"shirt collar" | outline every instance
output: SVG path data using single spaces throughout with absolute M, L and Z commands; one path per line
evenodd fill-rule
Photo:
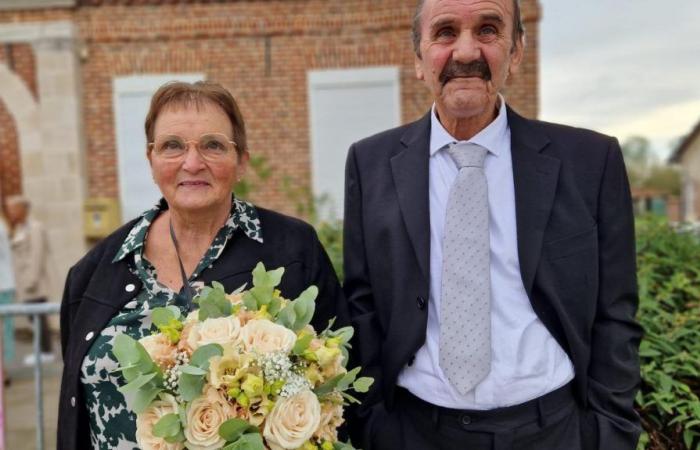
M 504 98 L 499 94 L 498 99 L 499 108 L 497 117 L 486 127 L 466 142 L 473 143 L 485 148 L 493 155 L 498 156 L 500 152 L 500 143 L 508 128 L 507 115 Z M 437 118 L 435 105 L 434 103 L 431 112 L 430 156 L 433 156 L 440 150 L 452 143 L 458 142 L 458 140 L 449 134 Z
M 229 217 L 222 228 L 229 228 L 230 234 L 237 229 L 241 228 L 246 236 L 251 239 L 261 243 L 263 242 L 262 233 L 260 222 L 255 206 L 247 202 L 238 199 L 232 196 L 232 205 Z M 157 204 L 152 208 L 144 212 L 133 226 L 113 260 L 114 263 L 121 260 L 129 254 L 143 247 L 145 242 L 148 231 L 152 222 L 159 214 L 168 209 L 168 204 L 162 197 Z

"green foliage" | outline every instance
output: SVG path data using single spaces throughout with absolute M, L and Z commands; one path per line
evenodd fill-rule
M 192 401 L 200 395 L 204 386 L 209 367 L 209 361 L 212 356 L 220 356 L 224 353 L 222 346 L 218 344 L 208 344 L 202 346 L 195 350 L 191 356 L 189 364 L 181 366 L 178 385 L 179 393 L 184 401 Z
M 164 388 L 162 372 L 152 360 L 142 345 L 137 341 L 126 335 L 122 334 L 115 337 L 113 348 L 113 352 L 119 363 L 120 369 L 127 383 L 119 389 L 125 396 L 132 410 L 138 413 L 143 412 L 148 406 Z
M 232 304 L 226 297 L 226 293 L 222 284 L 214 281 L 211 287 L 207 286 L 203 289 L 201 294 L 194 300 L 199 306 L 198 318 L 200 322 L 210 318 L 228 317 L 232 312 Z
M 639 445 L 639 449 L 670 450 L 700 450 L 700 325 L 700 240 L 693 234 L 676 231 L 661 218 L 644 218 L 637 221 L 637 250 L 640 297 L 639 321 L 646 331 L 640 349 L 642 372 L 642 388 L 637 398 L 637 405 L 646 432 Z
M 167 414 L 160 418 L 153 428 L 153 435 L 157 437 L 163 437 L 166 441 L 171 443 L 184 441 L 185 437 L 182 428 L 182 424 L 179 415 L 173 413 L 171 414 Z
M 681 190 L 681 177 L 679 171 L 672 167 L 661 165 L 655 155 L 650 142 L 647 138 L 639 136 L 632 136 L 623 143 L 621 148 L 625 160 L 631 187 L 636 188 L 650 189 L 661 194 L 679 195 Z
M 300 294 L 298 298 L 287 304 L 279 313 L 277 320 L 278 323 L 296 332 L 300 331 L 304 327 L 309 324 L 315 311 L 315 300 L 318 294 L 318 288 L 312 285 Z
M 224 450 L 264 450 L 265 448 L 257 427 L 251 425 L 244 420 L 234 418 L 228 420 L 222 424 L 219 429 L 219 435 L 229 444 L 224 447 Z

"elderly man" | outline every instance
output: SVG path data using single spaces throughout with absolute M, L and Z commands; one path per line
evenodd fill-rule
M 41 223 L 30 217 L 30 201 L 24 196 L 11 196 L 6 199 L 7 214 L 12 230 L 12 237 L 11 244 L 16 282 L 16 297 L 17 301 L 28 303 L 43 303 L 47 301 L 50 287 L 49 256 L 49 247 L 45 229 Z M 40 322 L 42 332 L 40 344 L 41 348 L 40 362 L 51 362 L 53 359 L 50 330 L 46 318 L 42 315 Z M 36 355 L 28 354 L 23 361 L 27 365 L 33 365 L 36 360 Z
M 419 2 L 413 27 L 416 73 L 434 96 L 433 108 L 419 121 L 359 141 L 349 149 L 346 170 L 345 241 L 345 288 L 356 331 L 354 356 L 376 383 L 353 422 L 355 441 L 366 449 L 495 449 L 534 450 L 563 449 L 633 450 L 641 428 L 632 403 L 639 383 L 638 348 L 641 330 L 634 319 L 637 305 L 633 219 L 628 183 L 618 141 L 594 132 L 525 119 L 508 107 L 500 93 L 509 75 L 517 71 L 524 53 L 523 29 L 517 0 L 427 0 Z

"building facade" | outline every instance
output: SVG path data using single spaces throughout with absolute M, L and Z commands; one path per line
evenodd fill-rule
M 680 167 L 682 176 L 681 201 L 681 220 L 691 222 L 696 222 L 700 220 L 700 120 L 693 129 L 683 140 L 676 149 L 670 158 L 670 162 L 676 164 Z
M 57 271 L 56 293 L 67 268 L 82 255 L 91 241 L 82 218 L 87 205 L 103 207 L 124 222 L 157 198 L 145 158 L 144 117 L 150 96 L 164 81 L 205 79 L 222 83 L 234 94 L 245 117 L 251 154 L 264 161 L 271 175 L 262 179 L 251 173 L 254 183 L 250 197 L 257 204 L 294 215 L 296 210 L 289 192 L 329 193 L 337 214 L 342 208 L 343 163 L 349 143 L 363 136 L 419 118 L 430 108 L 430 94 L 415 77 L 410 29 L 415 3 L 407 0 L 5 0 L 0 3 L 0 187 L 3 196 L 22 193 L 32 200 L 35 215 L 48 225 Z M 538 116 L 538 24 L 541 10 L 536 0 L 521 1 L 527 36 L 526 56 L 519 74 L 510 82 L 506 94 L 509 103 L 524 116 Z

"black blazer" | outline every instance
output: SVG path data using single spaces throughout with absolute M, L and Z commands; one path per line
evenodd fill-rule
M 61 307 L 60 322 L 64 365 L 59 404 L 57 449 L 71 450 L 91 448 L 88 414 L 84 404 L 80 373 L 83 359 L 93 340 L 116 313 L 140 291 L 141 281 L 128 270 L 127 259 L 112 264 L 113 259 L 135 221 L 124 226 L 105 239 L 70 269 L 67 279 Z M 285 274 L 279 287 L 283 296 L 293 299 L 312 283 L 319 288 L 313 325 L 319 332 L 325 328 L 330 318 L 337 317 L 336 327 L 347 323 L 347 313 L 343 310 L 342 291 L 330 261 L 311 226 L 299 220 L 257 207 L 264 244 L 250 239 L 240 229 L 235 232 L 217 261 L 200 275 L 199 280 L 208 283 L 220 281 L 229 292 L 247 282 L 251 286 L 251 272 L 257 263 L 262 261 L 268 269 L 285 266 Z M 131 283 L 136 287 L 130 293 L 124 288 Z
M 574 363 L 577 400 L 587 412 L 587 435 L 595 449 L 633 450 L 641 428 L 632 404 L 640 379 L 638 348 L 642 330 L 634 320 L 638 301 L 635 268 L 634 224 L 628 182 L 619 145 L 615 139 L 585 130 L 525 119 L 508 108 L 515 192 L 518 249 L 522 280 L 534 310 Z M 398 374 L 425 341 L 429 287 L 429 202 L 428 197 L 430 113 L 418 121 L 362 140 L 350 147 L 346 167 L 345 218 L 345 290 L 356 338 L 354 342 L 354 364 L 364 366 L 366 374 L 377 380 L 355 423 L 366 421 L 363 440 L 366 447 L 373 412 L 383 404 L 391 409 Z

